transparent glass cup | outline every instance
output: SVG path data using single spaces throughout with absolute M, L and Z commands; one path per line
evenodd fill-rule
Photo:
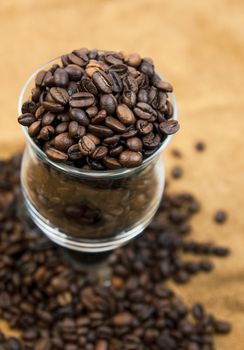
M 26 127 L 22 127 L 27 141 L 21 168 L 21 183 L 23 195 L 27 210 L 32 219 L 37 226 L 50 239 L 58 245 L 73 251 L 87 253 L 100 253 L 112 250 L 124 244 L 141 233 L 152 219 L 160 203 L 164 189 L 165 177 L 162 153 L 173 136 L 168 136 L 157 151 L 143 162 L 141 166 L 131 169 L 123 169 L 101 171 L 78 169 L 62 163 L 56 163 L 50 160 L 46 155 L 34 142 L 29 135 Z M 40 68 L 32 74 L 26 82 L 20 94 L 18 106 L 18 114 L 20 115 L 23 102 L 29 98 L 31 89 L 34 85 L 34 78 L 39 71 L 47 68 L 60 60 L 56 58 Z M 177 119 L 177 109 L 174 94 L 168 94 L 175 110 L 172 118 Z

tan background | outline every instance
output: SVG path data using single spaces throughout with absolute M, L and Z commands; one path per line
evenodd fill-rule
M 16 121 L 16 110 L 18 94 L 27 76 L 40 65 L 50 59 L 72 49 L 84 46 L 135 51 L 154 58 L 158 70 L 172 82 L 175 88 L 180 114 L 181 132 L 174 140 L 165 155 L 168 169 L 174 164 L 182 163 L 185 169 L 184 178 L 173 183 L 174 190 L 192 190 L 203 203 L 203 211 L 194 219 L 195 237 L 201 240 L 211 240 L 231 246 L 233 252 L 230 258 L 216 261 L 216 270 L 210 275 L 202 275 L 195 278 L 187 287 L 175 287 L 189 303 L 200 300 L 204 301 L 209 311 L 216 313 L 221 318 L 230 319 L 233 324 L 233 331 L 230 336 L 217 338 L 217 350 L 244 350 L 244 235 L 243 194 L 244 149 L 244 36 L 243 32 L 244 18 L 244 0 L 173 0 L 169 1 L 151 0 L 42 0 L 0 0 L 0 103 L 1 107 L 0 128 L 0 156 L 6 156 L 19 149 L 25 142 Z M 223 228 L 212 223 L 212 215 L 217 208 L 226 208 L 229 213 L 229 221 Z M 195 151 L 193 145 L 198 138 L 207 142 L 207 151 L 201 154 Z M 182 150 L 184 158 L 178 162 L 170 156 L 170 150 L 173 146 Z

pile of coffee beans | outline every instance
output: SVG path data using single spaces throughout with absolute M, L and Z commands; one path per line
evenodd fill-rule
M 90 50 L 83 48 L 61 57 L 61 63 L 52 65 L 49 70 L 42 70 L 36 75 L 35 86 L 32 90 L 30 100 L 25 102 L 22 107 L 22 114 L 18 119 L 19 123 L 28 128 L 29 135 L 51 160 L 68 164 L 80 168 L 98 170 L 115 169 L 123 167 L 130 168 L 140 166 L 145 158 L 153 154 L 160 146 L 168 136 L 178 131 L 179 125 L 177 121 L 173 119 L 173 106 L 168 97 L 168 93 L 173 91 L 172 84 L 162 80 L 155 71 L 152 59 L 148 58 L 141 58 L 139 54 L 127 54 L 120 52 L 96 50 Z
M 231 330 L 228 322 L 221 321 L 207 312 L 201 302 L 188 307 L 167 285 L 167 280 L 172 279 L 178 283 L 185 283 L 198 273 L 207 273 L 213 269 L 213 263 L 208 259 L 212 255 L 221 257 L 230 254 L 227 248 L 196 242 L 185 238 L 191 233 L 190 218 L 200 210 L 200 205 L 190 193 L 183 193 L 176 195 L 166 193 L 155 218 L 142 236 L 111 254 L 107 264 L 111 273 L 105 277 L 93 270 L 82 272 L 64 262 L 63 258 L 58 249 L 39 232 L 24 220 L 21 201 L 19 179 L 20 156 L 16 156 L 8 161 L 1 161 L 0 184 L 0 319 L 6 320 L 12 328 L 21 330 L 21 340 L 5 337 L 0 331 L 0 350 L 7 350 L 125 350 L 214 350 L 213 334 L 225 334 Z M 185 258 L 188 252 L 208 258 Z

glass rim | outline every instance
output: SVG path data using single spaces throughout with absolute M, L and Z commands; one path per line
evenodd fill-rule
M 172 139 L 173 135 L 168 135 L 156 152 L 147 158 L 143 160 L 143 162 L 140 166 L 133 168 L 122 168 L 111 170 L 90 170 L 82 169 L 71 166 L 64 163 L 60 163 L 52 161 L 45 153 L 42 149 L 38 147 L 30 136 L 28 132 L 28 128 L 25 126 L 21 126 L 23 132 L 29 144 L 39 156 L 43 160 L 54 168 L 70 175 L 79 176 L 83 176 L 93 178 L 104 178 L 110 176 L 114 176 L 129 175 L 141 171 L 160 155 L 160 154 L 166 147 Z M 22 108 L 24 96 L 28 87 L 31 82 L 35 77 L 37 73 L 46 68 L 51 64 L 61 59 L 61 55 L 44 64 L 33 72 L 28 78 L 25 82 L 21 90 L 18 101 L 18 115 L 22 115 Z M 168 93 L 171 102 L 173 106 L 173 120 L 178 120 L 178 114 L 176 100 L 174 93 Z

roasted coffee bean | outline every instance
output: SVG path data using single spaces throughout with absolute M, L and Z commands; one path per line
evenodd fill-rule
M 49 141 L 51 139 L 55 132 L 54 128 L 50 125 L 49 125 L 42 127 L 41 132 L 40 130 L 39 136 L 42 140 L 47 141 Z
M 64 110 L 64 106 L 58 103 L 54 102 L 52 102 L 44 101 L 42 105 L 42 108 L 43 106 L 45 110 L 51 112 L 56 113 L 60 113 Z
M 97 72 L 98 71 L 102 72 L 103 70 L 104 72 L 104 66 L 102 62 L 99 62 L 95 60 L 90 60 L 90 61 L 86 67 L 85 71 L 88 77 L 92 77 L 93 73 Z
M 44 80 L 47 73 L 47 71 L 41 70 L 41 71 L 37 73 L 35 80 L 36 87 L 37 86 L 44 86 Z
M 152 59 L 143 59 L 141 64 L 139 68 L 139 70 L 145 74 L 149 77 L 152 78 L 154 74 L 154 66 L 151 60 Z
M 37 88 L 33 88 L 31 91 L 32 101 L 38 102 L 40 97 L 41 93 L 42 92 L 40 87 L 35 87 Z
M 115 111 L 117 106 L 117 101 L 115 97 L 111 94 L 103 94 L 105 95 L 101 95 L 100 100 L 100 105 L 101 109 L 104 109 L 107 113 L 112 115 Z
M 114 93 L 120 93 L 123 89 L 123 83 L 122 78 L 119 74 L 112 70 L 109 70 L 109 74 L 108 74 L 110 78 L 112 81 L 112 89 Z
M 73 141 L 69 134 L 70 133 L 65 132 L 60 134 L 55 137 L 54 142 L 55 148 L 61 151 L 66 151 L 73 143 Z
M 164 91 L 167 92 L 173 92 L 173 88 L 171 84 L 165 81 L 164 81 L 155 73 L 153 76 L 151 82 L 152 80 L 152 85 L 159 89 Z
M 171 135 L 175 133 L 179 130 L 179 125 L 178 121 L 174 120 L 170 120 L 159 123 L 159 126 L 161 133 L 167 135 Z
M 111 53 L 105 54 L 104 58 L 106 63 L 110 64 L 111 65 L 116 65 L 123 64 L 123 59 L 122 61 L 121 56 L 119 53 L 113 52 L 115 53 Z
M 88 130 L 93 134 L 98 137 L 105 137 L 103 138 L 109 137 L 113 135 L 113 131 L 109 128 L 105 126 L 99 125 L 91 125 L 91 123 L 88 127 Z
M 183 174 L 183 171 L 181 167 L 179 166 L 174 166 L 171 173 L 172 177 L 176 179 L 181 178 Z
M 78 123 L 79 122 L 73 121 L 69 123 L 69 127 L 68 128 L 70 137 L 75 138 L 84 136 L 86 132 L 86 130 L 84 126 L 78 124 Z
M 125 125 L 131 125 L 135 124 L 136 120 L 136 119 L 133 113 L 125 104 L 121 104 L 120 106 L 119 104 L 116 110 L 116 113 L 119 120 Z
M 70 82 L 69 83 L 69 84 L 67 88 L 67 93 L 68 91 L 69 96 L 71 96 L 76 93 L 79 92 L 79 88 L 76 82 L 72 81 Z
M 75 121 L 79 123 L 80 125 L 84 126 L 88 126 L 90 121 L 89 122 L 89 118 L 87 116 L 85 111 L 81 109 L 77 108 L 71 108 L 69 112 L 70 118 Z
M 142 159 L 142 154 L 139 152 L 127 151 L 125 151 L 121 153 L 119 159 L 120 163 L 125 167 L 129 168 L 136 167 L 142 164 L 143 158 Z
M 86 156 L 86 161 L 89 167 L 94 170 L 105 170 L 105 167 L 104 166 L 101 162 L 101 161 L 87 157 Z
M 61 68 L 58 68 L 54 73 L 54 82 L 57 87 L 67 87 L 69 82 L 69 77 L 68 72 Z
M 96 148 L 92 155 L 92 158 L 97 159 L 102 159 L 106 156 L 108 152 L 108 148 L 104 146 L 100 146 Z
M 105 121 L 105 125 L 107 126 L 114 131 L 120 134 L 121 133 L 125 132 L 126 130 L 126 129 L 125 125 L 120 122 L 120 121 L 113 117 L 106 117 Z
M 220 224 L 225 222 L 227 218 L 227 213 L 223 210 L 218 210 L 215 214 L 214 218 L 215 222 Z
M 52 87 L 50 90 L 50 94 L 54 100 L 63 105 L 67 104 L 69 101 L 69 95 L 65 89 L 57 87 Z
M 70 97 L 70 106 L 75 108 L 79 108 L 88 107 L 94 104 L 95 99 L 93 95 L 93 94 L 86 92 L 79 92 L 74 94 Z
M 127 106 L 130 108 L 131 108 L 135 105 L 136 101 L 136 93 L 134 92 L 128 91 L 124 91 L 122 97 L 122 102 Z
M 133 319 L 133 315 L 128 312 L 122 312 L 118 314 L 117 314 L 113 317 L 112 322 L 114 325 L 119 327 L 128 326 L 132 323 Z
M 84 74 L 84 70 L 79 66 L 74 64 L 70 64 L 65 67 L 65 71 L 68 73 L 69 79 L 76 82 L 81 80 L 81 78 Z
M 112 93 L 112 89 L 113 83 L 111 79 L 105 72 L 101 71 L 97 71 L 92 74 L 92 79 L 97 88 L 102 92 L 108 94 Z
M 111 157 L 117 157 L 122 153 L 124 149 L 123 150 L 123 146 L 119 145 L 121 146 L 115 146 L 115 148 L 110 149 L 109 154 Z
M 133 67 L 137 67 L 136 68 L 140 66 L 142 60 L 140 55 L 137 53 L 131 53 L 133 54 L 129 54 L 126 60 L 127 64 Z
M 44 85 L 48 87 L 50 87 L 55 86 L 55 82 L 54 77 L 50 70 L 49 70 L 45 76 L 44 81 Z
M 166 114 L 166 118 L 169 119 L 173 117 L 174 111 L 173 106 L 171 102 L 167 100 L 166 103 L 166 108 L 165 110 Z
M 201 141 L 198 141 L 195 145 L 196 150 L 200 152 L 204 151 L 206 147 L 205 143 Z
M 50 125 L 54 122 L 55 118 L 56 117 L 54 113 L 48 112 L 46 113 L 42 116 L 42 126 L 45 126 Z
M 88 57 L 86 53 L 82 51 L 80 52 L 79 50 L 75 50 L 70 54 L 69 53 L 68 58 L 70 62 L 76 65 L 83 67 L 85 67 L 88 62 Z
M 83 136 L 80 140 L 79 143 L 80 153 L 81 151 L 82 155 L 91 155 L 95 150 L 96 146 L 94 142 L 88 137 L 87 136 Z
M 140 138 L 136 137 L 131 137 L 126 140 L 126 144 L 128 148 L 132 151 L 138 152 L 142 150 L 143 144 Z
M 56 126 L 55 131 L 56 134 L 60 134 L 66 132 L 68 129 L 69 123 L 67 122 L 62 122 Z
M 109 343 L 105 340 L 98 340 L 95 345 L 95 349 L 93 350 L 109 350 Z
M 121 135 L 121 138 L 126 139 L 132 137 L 134 137 L 138 133 L 136 129 L 133 128 L 135 127 L 129 127 L 131 128 L 127 129 L 129 131 L 127 131 Z
M 18 121 L 21 125 L 26 126 L 30 126 L 36 119 L 34 115 L 30 113 L 27 113 L 23 114 L 18 117 Z
M 37 119 L 40 119 L 45 112 L 45 109 L 43 105 L 40 106 L 36 109 L 35 116 Z
M 87 114 L 89 118 L 91 118 L 95 117 L 98 113 L 99 112 L 98 107 L 94 106 L 90 106 L 92 107 L 88 107 L 86 110 L 86 114 Z
M 160 144 L 160 140 L 161 142 L 159 135 L 156 134 L 156 135 L 152 132 L 150 133 L 145 136 L 144 136 L 142 140 L 145 147 L 145 148 L 149 149 L 153 149 L 157 148 Z
M 82 79 L 80 83 L 82 90 L 83 91 L 88 92 L 94 95 L 97 95 L 98 93 L 97 89 L 95 85 L 91 79 L 87 77 L 86 77 L 82 78 Z
M 80 151 L 79 145 L 77 144 L 75 144 L 69 147 L 67 152 L 70 159 L 73 160 L 77 160 L 83 157 L 83 155 Z
M 106 137 L 103 141 L 103 143 L 107 145 L 111 145 L 113 146 L 117 145 L 120 139 L 120 135 L 114 135 L 110 137 Z
M 154 112 L 153 108 L 148 104 L 143 102 L 139 102 L 133 110 L 136 115 L 140 118 L 146 120 L 148 120 L 153 116 Z
M 95 124 L 100 124 L 106 119 L 107 113 L 105 110 L 100 110 L 96 116 L 95 115 L 93 119 L 92 117 L 91 123 L 97 125 Z
M 147 103 L 149 102 L 149 98 L 148 93 L 146 89 L 142 89 L 142 88 L 138 91 L 137 98 L 139 102 Z
M 99 145 L 100 143 L 100 139 L 96 136 L 94 134 L 88 133 L 85 135 L 90 138 L 94 143 L 95 145 Z
M 45 153 L 46 153 L 48 157 L 52 160 L 56 162 L 63 162 L 67 160 L 68 158 L 67 154 L 64 153 L 56 149 L 51 147 L 52 148 L 48 148 Z
M 124 87 L 125 91 L 129 91 L 132 92 L 137 93 L 139 87 L 136 80 L 132 75 L 128 75 L 124 77 L 123 82 Z
M 128 69 L 127 65 L 123 64 L 115 64 L 117 65 L 112 65 L 109 69 L 110 72 L 114 72 L 120 76 L 124 76 L 127 73 Z
M 106 156 L 103 158 L 103 162 L 105 166 L 109 169 L 113 170 L 121 168 L 121 165 L 119 161 L 115 158 L 107 156 Z
M 228 322 L 222 321 L 214 321 L 214 327 L 215 331 L 219 334 L 226 334 L 230 332 L 231 330 L 231 326 Z
M 146 135 L 152 132 L 153 128 L 153 124 L 145 120 L 139 119 L 136 124 L 136 127 L 138 131 L 141 135 Z
M 34 121 L 30 126 L 29 125 L 28 132 L 31 137 L 34 137 L 38 135 L 40 131 L 41 127 L 41 121 L 39 120 L 38 121 Z
M 23 114 L 28 113 L 35 114 L 36 109 L 38 108 L 38 104 L 34 103 L 36 102 L 31 101 L 27 101 L 23 103 L 21 110 Z

